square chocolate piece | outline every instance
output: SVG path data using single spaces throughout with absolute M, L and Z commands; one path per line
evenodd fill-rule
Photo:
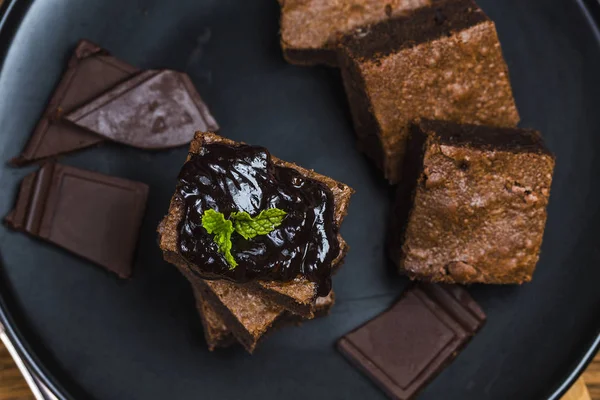
M 389 310 L 342 338 L 338 343 L 338 348 L 353 364 L 367 375 L 393 399 L 404 400 L 412 398 L 449 363 L 455 358 L 459 351 L 481 327 L 485 321 L 485 314 L 465 290 L 459 287 L 425 284 L 407 290 L 399 301 Z
M 404 165 L 405 177 L 399 189 L 390 241 L 390 253 L 402 272 L 412 278 L 438 282 L 511 284 L 530 281 L 538 260 L 547 216 L 546 208 L 548 204 L 555 160 L 536 131 L 513 128 L 500 128 L 435 121 L 423 121 L 412 128 L 409 149 Z
M 35 236 L 59 246 L 104 267 L 122 278 L 130 277 L 140 228 L 144 214 L 148 190 L 148 186 L 142 183 L 105 175 L 55 163 L 47 163 L 39 170 L 25 177 L 22 182 L 15 207 L 5 220 L 9 227 Z
M 340 38 L 360 26 L 374 23 L 398 16 L 406 15 L 416 8 L 431 4 L 433 0 L 348 0 L 342 1 L 320 0 L 279 0 L 281 7 L 281 45 L 284 56 L 289 63 L 301 65 L 313 65 L 322 64 L 337 67 L 336 49 Z
M 518 123 L 519 117 L 514 101 L 506 64 L 503 58 L 494 24 L 472 0 L 455 0 L 436 3 L 429 7 L 420 8 L 407 17 L 401 17 L 358 29 L 343 39 L 338 57 L 360 147 L 384 172 L 385 177 L 392 183 L 397 183 L 401 176 L 401 168 L 410 124 L 417 118 L 441 119 L 457 122 L 512 127 Z

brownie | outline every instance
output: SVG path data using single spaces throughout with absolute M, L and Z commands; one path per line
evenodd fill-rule
M 317 291 L 315 283 L 303 278 L 298 278 L 290 282 L 256 281 L 243 286 L 248 295 L 255 297 L 259 308 L 276 306 L 310 318 L 315 310 Z M 169 213 L 163 220 L 159 226 L 159 243 L 166 261 L 172 263 L 185 273 L 189 273 L 197 267 L 190 264 L 179 254 L 178 245 L 178 226 L 183 214 L 182 204 L 175 195 L 171 202 Z M 351 188 L 330 178 L 315 173 L 290 163 L 285 162 L 273 157 L 273 163 L 293 169 L 305 176 L 323 183 L 331 190 L 334 200 L 334 222 L 338 227 L 346 215 L 350 197 L 353 192 Z M 266 332 L 271 324 L 277 319 L 271 312 L 272 318 L 263 319 L 259 327 L 249 321 L 248 325 L 231 322 L 240 328 L 239 332 L 234 331 L 234 335 L 249 348 L 253 349 L 255 339 Z M 201 151 L 204 144 L 217 143 L 236 145 L 233 141 L 221 137 L 213 133 L 197 133 L 195 139 L 191 145 L 190 154 L 197 154 Z M 242 305 L 235 302 L 221 301 L 215 304 L 226 321 L 241 320 L 235 316 L 245 312 L 246 305 Z M 236 288 L 232 282 L 220 281 L 212 281 L 214 290 L 209 295 L 213 301 L 226 291 L 221 287 Z M 341 264 L 348 247 L 339 235 L 339 253 L 332 265 L 333 269 Z M 210 291 L 211 287 L 205 284 L 204 288 Z M 222 286 L 215 287 L 216 282 Z
M 258 291 L 249 285 L 239 284 L 226 280 L 205 280 L 197 276 L 181 256 L 174 252 L 164 252 L 164 259 L 176 267 L 189 280 L 195 291 L 200 295 L 233 335 L 239 343 L 243 345 L 248 352 L 252 353 L 256 347 L 260 338 L 272 327 L 274 323 L 284 315 L 285 308 L 265 298 L 262 290 Z M 159 226 L 159 235 L 165 231 L 165 219 Z M 215 340 L 215 336 L 207 337 L 207 342 L 210 346 Z M 205 336 L 221 329 L 217 327 L 209 331 L 205 330 Z
M 283 307 L 274 304 L 264 299 L 259 295 L 250 291 L 243 285 L 223 280 L 213 281 L 197 279 L 193 283 L 201 292 L 203 296 L 214 310 L 219 314 L 236 339 L 240 342 L 250 354 L 254 351 L 260 338 L 272 327 L 275 322 L 283 317 L 284 313 Z
M 210 302 L 205 299 L 206 295 L 202 293 L 204 288 L 201 284 L 200 287 L 194 287 L 194 292 L 196 299 L 198 311 L 203 325 L 205 338 L 210 351 L 218 347 L 227 347 L 237 342 L 237 341 L 221 315 L 217 310 L 220 304 L 217 304 L 217 308 L 213 307 Z M 307 320 L 306 318 L 283 310 L 273 321 L 268 321 L 271 325 L 271 329 L 280 328 L 291 324 L 298 325 Z M 335 302 L 335 295 L 333 289 L 327 296 L 317 298 L 314 304 L 314 318 L 327 316 Z M 248 347 L 253 351 L 259 341 L 264 335 L 251 339 Z M 253 305 L 251 310 L 249 310 L 249 314 L 259 313 L 263 310 L 262 306 Z M 241 318 L 247 318 L 245 314 L 240 313 Z M 229 282 L 225 282 L 230 285 L 234 285 Z M 237 322 L 232 325 L 237 326 Z M 248 307 L 244 310 L 248 311 Z
M 279 285 L 272 282 L 260 282 L 253 284 L 262 290 L 270 292 L 269 295 L 280 301 L 282 305 L 287 306 L 293 311 L 295 307 L 291 304 L 292 300 L 303 307 L 307 304 L 312 304 L 317 296 L 317 289 L 315 284 L 304 278 L 299 278 L 291 282 L 284 282 Z M 323 183 L 330 189 L 333 195 L 335 208 L 334 217 L 334 222 L 339 228 L 346 214 L 353 189 L 344 184 L 291 163 L 286 162 L 273 157 L 273 162 L 278 165 L 294 169 L 307 177 Z M 178 253 L 178 226 L 182 216 L 182 204 L 175 195 L 171 201 L 169 213 L 159 226 L 159 244 L 165 256 L 180 263 L 188 264 Z M 233 145 L 237 143 L 209 132 L 205 133 L 199 132 L 191 143 L 190 154 L 197 154 L 201 151 L 204 144 L 219 143 Z M 340 251 L 338 256 L 332 264 L 334 268 L 342 261 L 348 248 L 342 237 L 338 236 Z
M 303 65 L 313 65 L 322 64 L 332 66 L 337 66 L 336 47 L 341 36 L 350 32 L 357 27 L 382 21 L 390 18 L 408 14 L 412 10 L 430 4 L 432 0 L 360 0 L 342 1 L 320 0 L 279 0 L 281 7 L 281 45 L 284 56 L 289 63 Z
M 338 348 L 345 357 L 374 381 L 387 394 L 393 399 L 404 400 L 413 399 L 419 391 L 449 364 L 485 323 L 486 316 L 481 309 L 465 290 L 457 286 L 422 284 L 406 290 L 399 301 L 387 311 L 342 338 L 338 343 Z
M 508 73 L 494 24 L 473 1 L 469 0 L 439 1 L 433 6 L 419 8 L 408 17 L 400 17 L 357 29 L 342 40 L 338 54 L 344 82 L 360 147 L 384 172 L 385 178 L 396 184 L 401 178 L 401 169 L 410 123 L 417 118 L 443 119 L 456 122 L 511 127 L 518 123 L 519 117 L 514 101 Z
M 438 282 L 511 284 L 530 281 L 538 260 L 545 226 L 555 158 L 545 146 L 539 133 L 533 130 L 457 124 L 449 122 L 424 120 L 412 127 L 408 154 L 405 161 L 405 178 L 400 186 L 394 211 L 389 250 L 392 258 L 403 272 L 412 278 Z
M 265 281 L 252 282 L 248 284 L 253 289 L 261 291 L 263 295 L 272 302 L 281 305 L 287 310 L 294 314 L 307 318 L 312 318 L 316 306 L 315 299 L 316 293 L 315 286 L 312 282 L 307 281 L 304 277 L 298 277 L 289 282 Z M 342 265 L 349 247 L 340 235 L 340 252 L 338 256 L 332 263 L 332 273 L 335 273 Z M 320 297 L 316 297 L 318 301 Z
M 193 288 L 196 297 L 198 309 L 204 329 L 205 336 L 209 350 L 213 351 L 216 347 L 227 347 L 237 342 L 236 337 L 228 326 L 232 326 L 234 332 L 242 335 L 242 343 L 251 354 L 265 334 L 275 329 L 290 325 L 298 325 L 307 320 L 307 318 L 282 310 L 276 316 L 272 312 L 273 308 L 269 306 L 261 300 L 256 300 L 251 293 L 250 295 L 254 300 L 245 307 L 235 307 L 237 320 L 228 325 L 218 311 L 221 307 L 220 303 L 224 303 L 219 299 L 215 306 L 204 298 L 212 298 L 211 294 L 206 295 L 207 288 L 201 284 Z M 333 289 L 327 296 L 317 298 L 314 305 L 314 314 L 311 318 L 327 316 L 335 302 L 335 295 Z M 210 290 L 214 291 L 231 289 L 236 291 L 233 296 L 248 294 L 244 290 L 238 291 L 233 283 L 220 281 L 217 286 L 211 285 Z M 253 325 L 257 330 L 263 332 L 259 334 L 247 335 L 245 327 L 239 331 L 240 322 L 245 326 Z M 260 321 L 269 327 L 259 327 Z M 232 315 L 227 311 L 224 315 Z M 230 296 L 229 291 L 226 296 Z M 233 302 L 237 300 L 232 298 Z

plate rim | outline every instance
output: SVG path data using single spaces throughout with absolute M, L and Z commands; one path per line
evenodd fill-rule
M 58 400 L 69 400 L 74 399 L 38 357 L 31 347 L 12 316 L 7 300 L 10 296 L 10 290 L 2 276 L 0 275 L 0 331 L 3 326 L 4 331 L 19 355 L 32 374 L 43 383 Z M 23 19 L 28 9 L 35 0 L 5 0 L 0 6 L 0 72 L 2 71 L 7 51 L 11 47 L 15 33 Z M 600 349 L 600 328 L 579 361 L 568 376 L 556 385 L 548 400 L 556 400 L 561 398 L 570 388 L 581 375 Z M 575 0 L 594 30 L 594 34 L 600 39 L 600 0 Z M 1 254 L 0 255 L 0 273 L 3 268 Z

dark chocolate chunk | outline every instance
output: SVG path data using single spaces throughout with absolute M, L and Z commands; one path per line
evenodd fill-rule
M 111 56 L 107 51 L 88 41 L 82 40 L 78 45 L 68 64 L 67 69 L 56 89 L 42 117 L 38 123 L 28 143 L 20 156 L 12 160 L 13 164 L 19 165 L 77 150 L 98 144 L 105 139 L 86 130 L 64 121 L 61 116 L 90 101 L 112 87 L 137 73 L 137 69 Z
M 458 352 L 482 326 L 485 321 L 485 314 L 463 288 L 444 285 L 422 284 L 406 291 L 398 302 L 389 310 L 342 338 L 338 343 L 339 350 L 355 365 L 372 379 L 392 398 L 403 400 L 412 398 L 456 356 Z
M 199 95 L 189 77 L 185 74 L 169 70 L 146 71 L 124 82 L 87 104 L 68 114 L 65 118 L 77 125 L 110 140 L 145 149 L 158 149 L 174 147 L 187 144 L 192 140 L 196 131 L 217 131 L 219 127 Z
M 5 220 L 8 226 L 14 229 L 25 232 L 55 244 L 102 266 L 123 278 L 130 276 L 140 226 L 143 218 L 148 189 L 145 184 L 53 163 L 46 163 L 40 170 L 25 177 L 22 183 L 15 207 Z

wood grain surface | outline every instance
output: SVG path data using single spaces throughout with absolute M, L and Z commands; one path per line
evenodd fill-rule
M 0 343 L 0 400 L 34 400 L 24 380 L 4 347 Z M 599 353 L 583 375 L 563 398 L 562 400 L 600 400 L 600 355 Z

